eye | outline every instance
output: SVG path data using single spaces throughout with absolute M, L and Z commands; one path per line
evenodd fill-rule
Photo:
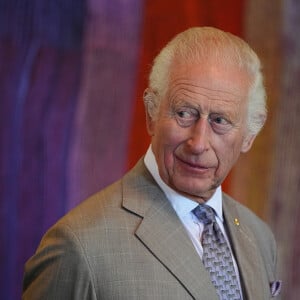
M 227 118 L 220 115 L 211 114 L 209 118 L 209 121 L 214 131 L 221 134 L 225 133 L 231 129 L 232 128 L 232 124 Z
M 189 111 L 178 111 L 177 114 L 179 118 L 186 119 L 190 119 L 192 115 L 191 114 Z
M 193 108 L 186 107 L 182 107 L 175 112 L 175 117 L 179 125 L 183 127 L 187 127 L 192 125 L 199 117 L 199 114 L 197 110 Z
M 225 125 L 229 123 L 225 118 L 218 116 L 216 117 L 215 117 L 212 121 L 216 123 L 216 124 Z

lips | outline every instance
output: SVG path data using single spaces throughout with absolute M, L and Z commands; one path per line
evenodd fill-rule
M 199 169 L 197 170 L 202 171 L 210 169 L 211 167 L 205 164 L 200 163 L 196 163 L 192 161 L 180 158 L 181 157 L 175 156 L 176 160 L 179 161 L 179 162 L 187 167 L 195 169 Z

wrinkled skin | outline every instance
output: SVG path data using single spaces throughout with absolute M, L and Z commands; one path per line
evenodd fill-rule
M 158 166 L 160 175 L 164 182 L 178 192 L 200 203 L 204 202 L 211 197 L 215 190 L 223 181 L 235 163 L 241 153 L 249 150 L 255 137 L 247 133 L 247 100 L 250 78 L 246 72 L 231 66 L 227 67 L 207 62 L 203 64 L 185 66 L 178 64 L 171 72 L 168 91 L 162 100 L 157 117 L 153 119 L 147 113 L 147 121 L 148 131 L 152 138 L 152 147 Z

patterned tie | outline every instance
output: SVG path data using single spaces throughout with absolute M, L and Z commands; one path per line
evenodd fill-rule
M 206 205 L 200 204 L 192 211 L 196 216 L 204 225 L 202 237 L 203 257 L 203 264 L 210 274 L 211 280 L 215 287 L 218 295 L 221 300 L 240 300 L 241 298 L 239 286 L 234 267 L 229 247 L 221 230 L 216 221 L 214 212 L 212 208 Z

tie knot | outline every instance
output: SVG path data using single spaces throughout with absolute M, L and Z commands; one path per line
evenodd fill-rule
M 215 216 L 214 211 L 210 206 L 203 204 L 201 204 L 196 207 L 196 208 L 192 210 L 193 214 L 205 225 L 215 222 Z

